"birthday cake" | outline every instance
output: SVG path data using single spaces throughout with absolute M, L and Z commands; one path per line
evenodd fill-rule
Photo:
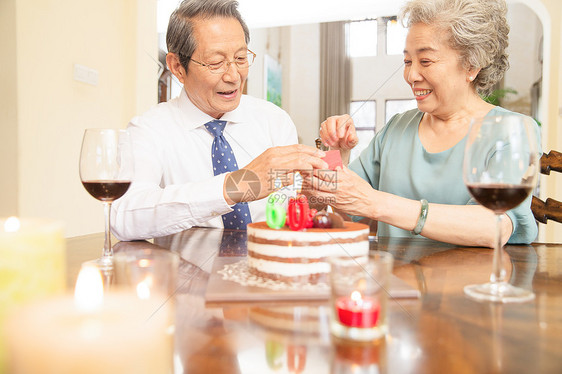
M 334 256 L 342 256 L 359 257 L 367 255 L 369 250 L 368 236 L 369 232 L 369 226 L 363 224 L 351 222 L 343 222 L 343 227 L 331 228 L 307 228 L 303 230 L 291 230 L 288 226 L 276 229 L 270 228 L 266 222 L 256 222 L 248 225 L 248 265 L 250 273 L 261 277 L 278 281 L 291 282 L 305 282 L 313 284 L 326 281 L 330 268 L 327 257 Z

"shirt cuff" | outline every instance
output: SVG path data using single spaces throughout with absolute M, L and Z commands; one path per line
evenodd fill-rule
M 204 218 L 220 216 L 233 210 L 224 198 L 223 190 L 225 178 L 229 173 L 223 173 L 211 179 L 209 183 L 203 183 L 198 185 L 192 192 L 197 198 L 191 200 L 190 207 L 193 218 L 194 217 Z

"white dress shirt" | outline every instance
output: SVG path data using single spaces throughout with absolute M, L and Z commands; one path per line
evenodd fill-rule
M 113 203 L 112 214 L 112 227 L 114 235 L 121 240 L 132 240 L 164 236 L 188 229 L 193 226 L 223 227 L 221 215 L 233 211 L 222 196 L 225 173 L 214 177 L 211 158 L 211 147 L 214 137 L 202 125 L 214 119 L 197 108 L 188 98 L 183 88 L 180 96 L 165 103 L 159 104 L 141 116 L 133 118 L 128 126 L 133 143 L 135 170 L 132 184 L 125 195 Z M 221 120 L 227 121 L 224 135 L 234 151 L 238 166 L 243 167 L 270 147 L 296 144 L 298 140 L 295 125 L 285 111 L 267 101 L 243 95 L 239 105 L 236 109 L 223 115 Z M 248 203 L 253 221 L 263 221 L 265 217 L 265 199 Z

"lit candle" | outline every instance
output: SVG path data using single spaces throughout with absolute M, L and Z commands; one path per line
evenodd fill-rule
M 380 304 L 376 299 L 368 297 L 363 297 L 359 291 L 353 291 L 351 295 L 338 298 L 336 301 L 336 309 L 339 320 L 341 324 L 349 327 L 370 328 L 376 326 L 379 317 L 380 309 Z
M 15 217 L 10 217 L 6 219 L 0 219 L 0 372 L 3 372 L 5 357 L 5 339 L 1 338 L 6 317 L 11 310 L 18 306 L 36 299 L 63 292 L 65 288 L 65 242 L 62 224 L 56 222 L 38 219 L 19 219 Z
M 168 320 L 168 306 L 164 304 L 158 312 L 147 302 L 138 298 L 134 293 L 103 293 L 102 279 L 97 269 L 85 266 L 81 271 L 78 278 L 74 297 L 64 297 L 56 298 L 29 306 L 13 317 L 6 329 L 10 353 L 10 368 L 17 374 L 38 373 L 50 374 L 93 373 L 128 373 L 143 374 L 172 372 L 172 336 L 167 332 Z

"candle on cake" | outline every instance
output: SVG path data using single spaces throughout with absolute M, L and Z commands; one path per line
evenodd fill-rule
M 266 205 L 266 222 L 269 227 L 275 229 L 279 229 L 285 226 L 286 220 L 286 210 L 283 204 L 286 196 L 273 192 L 268 197 Z

